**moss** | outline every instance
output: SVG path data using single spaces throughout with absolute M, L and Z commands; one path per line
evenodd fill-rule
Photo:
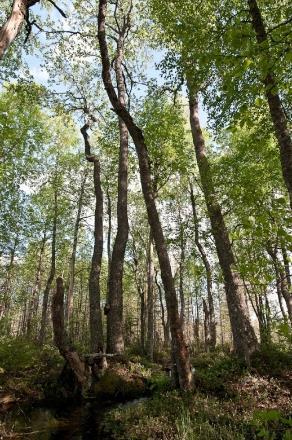
M 137 397 L 141 396 L 145 393 L 147 389 L 146 382 L 143 376 L 139 376 L 128 369 L 118 364 L 111 368 L 106 371 L 104 375 L 100 378 L 98 382 L 93 385 L 93 392 L 96 398 L 120 399 L 128 399 Z

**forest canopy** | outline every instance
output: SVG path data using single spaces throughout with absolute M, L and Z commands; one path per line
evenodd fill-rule
M 109 363 L 135 355 L 171 371 L 172 385 L 183 391 L 194 391 L 203 384 L 195 366 L 204 355 L 213 360 L 204 366 L 204 375 L 219 356 L 227 356 L 232 364 L 251 368 L 262 353 L 274 353 L 275 358 L 288 355 L 291 349 L 292 299 L 292 238 L 291 41 L 291 4 L 285 0 L 209 1 L 113 0 L 60 0 L 6 0 L 1 3 L 0 20 L 0 362 L 9 377 L 8 351 L 24 344 L 43 353 L 49 347 L 61 356 L 74 378 L 74 395 L 87 393 L 91 383 L 98 387 Z M 152 430 L 146 438 L 214 438 L 205 437 L 179 437 L 180 425 L 175 421 L 175 437 L 152 437 Z

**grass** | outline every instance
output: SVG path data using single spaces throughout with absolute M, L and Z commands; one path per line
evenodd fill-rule
M 292 421 L 288 414 L 292 411 L 291 396 L 287 387 L 287 375 L 291 374 L 291 357 L 289 353 L 281 351 L 274 347 L 264 349 L 254 357 L 250 370 L 233 356 L 218 352 L 209 354 L 199 354 L 192 362 L 195 369 L 195 392 L 185 394 L 173 389 L 169 391 L 170 387 L 165 378 L 157 378 L 154 397 L 135 406 L 117 408 L 107 413 L 103 425 L 103 435 L 118 440 L 259 440 L 292 440 Z

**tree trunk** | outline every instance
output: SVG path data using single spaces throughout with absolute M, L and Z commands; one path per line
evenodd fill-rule
M 4 24 L 0 30 L 0 60 L 3 59 L 5 52 L 18 35 L 20 32 L 24 22 L 27 15 L 28 8 L 35 4 L 39 2 L 39 0 L 14 0 L 11 13 L 5 24 Z
M 54 204 L 53 227 L 52 232 L 51 255 L 51 266 L 49 275 L 44 292 L 43 297 L 42 313 L 40 333 L 39 336 L 39 344 L 43 345 L 45 339 L 47 323 L 47 317 L 49 297 L 50 292 L 53 281 L 55 276 L 56 266 L 56 240 L 57 230 L 58 208 L 58 191 L 55 187 L 54 194 Z
M 216 345 L 216 326 L 214 304 L 212 289 L 212 273 L 211 266 L 207 257 L 205 250 L 200 241 L 199 234 L 199 225 L 194 194 L 192 185 L 190 183 L 190 192 L 192 209 L 195 229 L 195 242 L 199 252 L 205 268 L 206 274 L 207 285 L 207 289 L 208 307 L 206 302 L 204 306 L 205 319 L 208 315 L 208 319 L 206 323 L 209 327 L 208 332 L 209 337 L 208 342 L 208 349 L 214 350 Z
M 111 245 L 112 225 L 112 211 L 111 198 L 110 193 L 108 185 L 106 188 L 107 204 L 107 213 L 108 221 L 107 242 L 107 249 L 108 265 L 108 269 L 107 288 L 106 307 L 109 307 L 109 282 L 110 278 L 111 258 Z
M 279 146 L 283 177 L 290 197 L 290 205 L 292 210 L 292 141 L 288 126 L 287 119 L 281 101 L 273 71 L 270 67 L 268 73 L 264 76 L 263 81 L 265 87 L 265 91 L 268 102 L 271 118 L 273 122 L 275 132 Z M 248 0 L 249 11 L 252 21 L 252 25 L 255 32 L 257 41 L 259 45 L 268 44 L 268 38 L 263 18 L 262 16 L 256 0 Z M 269 57 L 269 48 L 267 48 L 267 54 Z
M 28 313 L 26 327 L 26 333 L 28 338 L 32 337 L 31 336 L 32 330 L 32 321 L 33 321 L 36 309 L 36 302 L 38 298 L 38 293 L 40 289 L 40 285 L 42 268 L 43 257 L 45 248 L 45 245 L 47 240 L 46 231 L 44 231 L 40 249 L 37 268 L 34 285 L 32 289 L 31 298 L 29 302 L 28 309 Z
M 147 255 L 147 319 L 147 336 L 146 353 L 150 360 L 153 360 L 154 346 L 154 271 L 153 254 L 153 250 L 152 235 L 150 231 L 149 238 L 148 248 Z
M 100 164 L 98 157 L 91 153 L 91 146 L 88 131 L 90 125 L 88 122 L 80 129 L 84 139 L 86 159 L 94 164 L 93 177 L 94 182 L 95 204 L 94 237 L 94 245 L 89 278 L 89 308 L 90 348 L 93 353 L 104 352 L 103 335 L 102 316 L 100 304 L 100 276 L 102 259 L 103 245 L 103 195 L 101 183 Z M 95 118 L 91 115 L 91 120 L 95 121 Z
M 124 259 L 128 237 L 129 228 L 127 210 L 128 178 L 128 131 L 123 119 L 119 117 L 120 152 L 119 157 L 118 190 L 117 213 L 117 233 L 113 248 L 110 267 L 109 288 L 109 296 L 108 298 L 109 312 L 107 316 L 107 351 L 110 353 L 122 353 L 124 349 L 123 324 L 123 279 Z M 118 91 L 118 98 L 121 105 L 125 106 L 126 97 L 126 93 L 122 68 L 124 45 L 124 35 L 121 33 L 117 45 L 117 54 L 115 64 L 115 68 Z
M 181 309 L 180 310 L 180 317 L 182 325 L 183 330 L 184 330 L 185 324 L 185 305 L 184 286 L 185 254 L 185 247 L 184 228 L 182 223 L 181 214 L 179 211 L 180 231 L 180 253 L 179 274 L 179 293 Z
M 98 35 L 102 64 L 102 75 L 105 89 L 116 114 L 123 119 L 129 131 L 135 145 L 138 157 L 142 189 L 147 210 L 148 218 L 157 251 L 166 298 L 167 306 L 171 324 L 173 356 L 175 360 L 181 389 L 190 389 L 192 382 L 192 376 L 190 367 L 189 354 L 185 342 L 178 311 L 178 306 L 175 288 L 168 253 L 164 236 L 156 206 L 154 193 L 152 183 L 149 158 L 143 134 L 132 118 L 128 111 L 120 102 L 113 87 L 110 70 L 111 69 L 106 39 L 105 22 L 107 4 L 107 0 L 100 0 L 99 5 L 98 28 Z
M 233 337 L 234 347 L 235 352 L 249 363 L 250 356 L 257 347 L 257 341 L 255 333 L 246 313 L 244 290 L 243 284 L 235 267 L 235 261 L 229 237 L 223 216 L 217 200 L 210 165 L 206 156 L 205 143 L 199 120 L 198 111 L 198 100 L 196 95 L 192 91 L 189 83 L 189 92 L 190 120 L 193 139 L 200 176 L 213 234 L 220 265 L 224 276 L 227 301 Z
M 74 228 L 73 243 L 71 256 L 70 260 L 69 275 L 69 281 L 68 285 L 66 306 L 65 313 L 65 320 L 66 326 L 70 329 L 69 334 L 73 333 L 72 332 L 72 328 L 71 324 L 73 309 L 73 298 L 75 275 L 75 270 L 76 256 L 78 240 L 78 236 L 80 224 L 83 205 L 83 200 L 87 175 L 85 171 L 81 184 L 80 191 L 77 204 L 77 214 Z
M 78 385 L 81 390 L 87 385 L 89 373 L 84 362 L 80 358 L 78 354 L 74 348 L 69 344 L 67 335 L 66 335 L 64 323 L 64 290 L 63 279 L 59 277 L 56 281 L 57 287 L 52 299 L 52 317 L 54 337 L 54 341 L 60 353 L 64 358 L 67 362 L 70 368 L 73 372 L 76 378 Z
M 167 349 L 170 345 L 169 323 L 168 319 L 166 319 L 165 315 L 165 311 L 163 303 L 162 289 L 161 286 L 158 281 L 158 271 L 155 271 L 155 281 L 158 291 L 160 304 L 161 310 L 161 317 L 163 329 L 164 339 L 164 345 Z
M 276 286 L 279 302 L 280 307 L 284 320 L 288 320 L 282 303 L 282 298 L 284 298 L 286 304 L 289 320 L 292 325 L 292 298 L 291 289 L 289 286 L 289 282 L 286 275 L 285 269 L 282 265 L 278 258 L 277 253 L 277 247 L 267 247 L 267 251 L 270 256 L 272 260 L 275 272 L 276 278 Z
M 283 260 L 285 271 L 288 287 L 291 291 L 292 284 L 291 280 L 291 276 L 289 262 L 288 258 L 287 251 L 284 244 L 282 244 L 281 248 L 283 259 Z
M 10 259 L 6 274 L 5 280 L 1 288 L 3 292 L 3 303 L 1 304 L 0 315 L 0 319 L 5 318 L 4 327 L 9 335 L 9 330 L 10 326 L 9 325 L 8 318 L 11 302 L 12 274 L 14 265 L 16 249 L 18 244 L 18 237 L 16 237 L 14 241 L 13 247 L 10 248 Z

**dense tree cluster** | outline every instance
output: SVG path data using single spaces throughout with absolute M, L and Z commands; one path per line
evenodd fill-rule
M 189 354 L 216 350 L 217 345 L 233 351 L 247 363 L 260 344 L 272 344 L 290 331 L 292 319 L 291 263 L 292 147 L 290 128 L 291 97 L 289 93 L 291 53 L 291 5 L 285 0 L 272 4 L 267 0 L 221 1 L 100 0 L 42 1 L 14 0 L 12 8 L 6 2 L 1 12 L 0 49 L 0 183 L 0 327 L 3 338 L 24 336 L 42 345 L 55 339 L 60 351 L 82 378 L 85 373 L 76 353 L 71 353 L 64 336 L 87 353 L 121 353 L 130 349 L 145 353 L 151 359 L 160 351 L 170 352 L 177 383 L 184 390 L 193 386 Z M 33 77 L 32 65 L 38 59 L 48 79 L 42 82 Z

